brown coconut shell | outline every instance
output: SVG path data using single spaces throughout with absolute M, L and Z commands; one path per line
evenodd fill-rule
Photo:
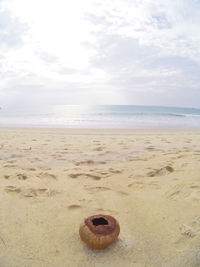
M 89 247 L 97 249 L 103 249 L 107 247 L 117 240 L 120 232 L 120 227 L 118 222 L 114 217 L 107 215 L 100 215 L 102 214 L 98 215 L 91 216 L 85 219 L 83 224 L 81 224 L 79 231 L 80 236 L 83 242 L 85 242 Z

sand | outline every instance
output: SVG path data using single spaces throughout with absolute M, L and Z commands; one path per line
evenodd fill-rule
M 101 266 L 122 266 L 183 267 L 200 266 L 200 131 L 177 131 L 101 130 L 35 129 L 9 128 L 0 128 L 0 267 L 24 267 Z M 107 249 L 100 251 L 90 249 L 80 240 L 78 231 L 80 223 L 87 217 L 96 214 L 108 214 L 113 216 L 120 222 L 121 232 L 118 241 Z

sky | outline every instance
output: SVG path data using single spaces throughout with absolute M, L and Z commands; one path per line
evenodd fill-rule
M 15 106 L 61 104 L 111 104 L 173 106 L 192 107 L 200 108 L 200 0 L 194 0 L 94 0 L 75 0 L 71 1 L 63 0 L 0 0 L 0 106 Z

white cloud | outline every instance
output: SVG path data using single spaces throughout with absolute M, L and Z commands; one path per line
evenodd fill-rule
M 79 0 L 70 1 L 60 0 L 43 1 L 35 0 L 5 0 L 1 2 L 0 15 L 0 46 L 3 52 L 0 56 L 0 100 L 8 103 L 23 102 L 25 98 L 30 102 L 39 97 L 42 103 L 82 103 L 115 104 L 119 103 L 126 104 L 188 105 L 186 100 L 190 91 L 190 106 L 199 106 L 196 100 L 199 96 L 200 79 L 199 75 L 200 67 L 200 37 L 199 33 L 200 19 L 200 2 L 193 0 L 156 0 L 117 0 L 113 1 L 87 0 L 83 1 Z

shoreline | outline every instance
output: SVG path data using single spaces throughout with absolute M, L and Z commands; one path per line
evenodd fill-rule
M 42 130 L 62 131 L 77 132 L 81 131 L 85 132 L 90 131 L 95 132 L 99 131 L 100 132 L 107 132 L 105 131 L 112 132 L 157 132 L 177 132 L 175 131 L 182 132 L 200 132 L 200 128 L 155 128 L 110 128 L 79 128 L 55 127 L 34 127 L 30 126 L 25 127 L 17 126 L 0 126 L 0 129 L 5 130 L 16 130 L 20 129 L 25 130 L 35 130 L 33 131 Z

